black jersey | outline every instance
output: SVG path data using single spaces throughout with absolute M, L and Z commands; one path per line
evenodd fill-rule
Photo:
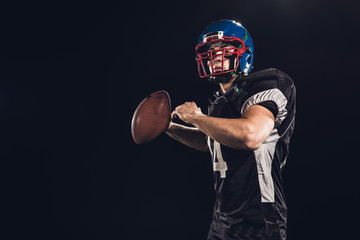
M 258 104 L 268 108 L 275 116 L 275 126 L 271 134 L 257 150 L 239 150 L 225 146 L 208 137 L 208 143 L 212 158 L 214 182 L 216 197 L 213 221 L 210 228 L 208 239 L 234 240 L 243 239 L 285 239 L 287 213 L 287 209 L 282 186 L 281 169 L 285 164 L 289 151 L 290 138 L 293 132 L 295 121 L 295 87 L 291 78 L 286 74 L 276 69 L 268 69 L 250 74 L 237 82 L 224 94 L 220 89 L 210 101 L 208 112 L 209 116 L 229 118 L 241 118 L 242 113 L 251 106 Z

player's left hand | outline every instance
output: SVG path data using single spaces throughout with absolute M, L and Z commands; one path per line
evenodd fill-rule
M 201 110 L 196 104 L 195 102 L 185 102 L 185 103 L 175 108 L 171 115 L 172 117 L 173 118 L 177 116 L 178 117 L 183 121 L 189 124 L 192 124 L 192 121 L 196 115 L 201 115 L 203 114 Z

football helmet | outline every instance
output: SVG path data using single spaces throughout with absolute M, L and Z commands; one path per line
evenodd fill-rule
M 196 46 L 196 58 L 199 76 L 202 78 L 206 77 L 212 79 L 236 73 L 248 74 L 252 69 L 254 57 L 254 50 L 252 38 L 247 30 L 239 23 L 235 21 L 226 19 L 214 22 L 208 25 L 201 33 Z M 224 69 L 224 59 L 230 59 L 230 63 L 228 68 Z M 214 60 L 221 62 L 221 67 L 214 69 Z

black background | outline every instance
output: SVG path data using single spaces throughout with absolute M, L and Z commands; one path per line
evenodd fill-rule
M 163 89 L 169 92 L 174 107 L 186 101 L 193 101 L 206 110 L 207 96 L 214 86 L 198 78 L 194 50 L 199 33 L 210 22 L 225 18 L 238 20 L 249 30 L 255 45 L 254 71 L 272 67 L 285 71 L 294 79 L 297 89 L 297 119 L 287 164 L 283 175 L 289 211 L 288 222 L 288 239 L 353 239 L 357 234 L 358 200 L 358 151 L 359 119 L 358 106 L 359 84 L 358 69 L 360 18 L 354 0 L 260 0 L 246 1 L 141 1 L 119 2 L 27 2 L 1 3 L 0 88 L 0 145 L 2 217 L 5 239 L 158 239 L 206 239 L 214 200 L 210 160 L 208 154 L 189 149 L 163 135 L 146 145 L 137 145 L 132 141 L 130 127 L 132 115 L 138 103 L 151 92 Z

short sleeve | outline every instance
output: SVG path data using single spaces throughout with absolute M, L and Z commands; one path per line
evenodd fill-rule
M 254 94 L 248 98 L 242 107 L 241 112 L 242 113 L 251 106 L 265 102 L 271 101 L 272 102 L 277 105 L 277 113 L 275 117 L 275 125 L 280 125 L 282 121 L 286 118 L 287 114 L 287 111 L 286 107 L 287 103 L 287 99 L 281 91 L 277 88 L 273 88 L 271 89 L 265 90 Z
M 257 104 L 266 108 L 273 114 L 274 118 L 275 119 L 276 119 L 278 111 L 278 108 L 276 104 L 272 101 L 267 101 L 263 102 Z

